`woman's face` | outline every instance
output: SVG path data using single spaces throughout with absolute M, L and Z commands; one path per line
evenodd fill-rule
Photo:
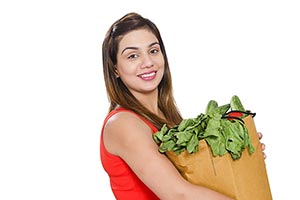
M 163 76 L 164 72 L 164 58 L 162 53 L 157 39 L 154 34 L 149 31 L 145 29 L 138 29 L 140 30 L 135 30 L 128 33 L 120 40 L 118 53 L 117 54 L 117 58 L 116 73 L 123 82 L 131 92 L 134 95 L 150 93 L 156 90 Z

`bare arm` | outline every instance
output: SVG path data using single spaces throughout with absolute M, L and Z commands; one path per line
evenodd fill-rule
M 191 184 L 184 179 L 165 155 L 159 153 L 157 144 L 153 141 L 151 129 L 140 119 L 131 113 L 123 112 L 124 113 L 119 113 L 110 119 L 104 131 L 104 140 L 107 150 L 112 153 L 121 157 L 144 183 L 161 199 L 168 200 L 186 199 L 191 200 L 197 199 L 198 200 L 228 200 L 229 198 L 223 195 L 209 189 Z

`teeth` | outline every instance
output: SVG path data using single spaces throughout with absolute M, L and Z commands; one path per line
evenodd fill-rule
M 147 74 L 142 74 L 141 77 L 150 77 L 154 75 L 156 73 L 154 72 Z

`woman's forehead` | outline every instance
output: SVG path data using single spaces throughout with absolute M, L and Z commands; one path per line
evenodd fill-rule
M 148 46 L 148 45 L 158 41 L 158 40 L 154 34 L 150 31 L 146 29 L 137 29 L 139 30 L 134 30 L 129 32 L 122 37 L 119 43 L 119 50 L 121 50 L 129 46 L 138 47 Z

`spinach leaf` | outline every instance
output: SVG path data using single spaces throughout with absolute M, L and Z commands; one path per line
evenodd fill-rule
M 249 136 L 248 130 L 242 120 L 243 119 L 230 119 L 224 118 L 230 110 L 236 109 L 237 107 L 245 109 L 236 95 L 234 95 L 229 104 L 218 106 L 217 102 L 213 100 L 209 101 L 205 114 L 201 113 L 195 118 L 184 119 L 180 124 L 168 129 L 166 123 L 158 132 L 153 135 L 154 140 L 159 146 L 159 150 L 162 154 L 167 151 L 173 151 L 177 154 L 179 154 L 186 149 L 190 154 L 199 151 L 199 140 L 204 139 L 211 149 L 214 156 L 222 156 L 229 152 L 233 159 L 239 159 L 244 149 L 248 148 L 250 153 L 253 153 L 255 149 L 252 144 L 251 140 Z

